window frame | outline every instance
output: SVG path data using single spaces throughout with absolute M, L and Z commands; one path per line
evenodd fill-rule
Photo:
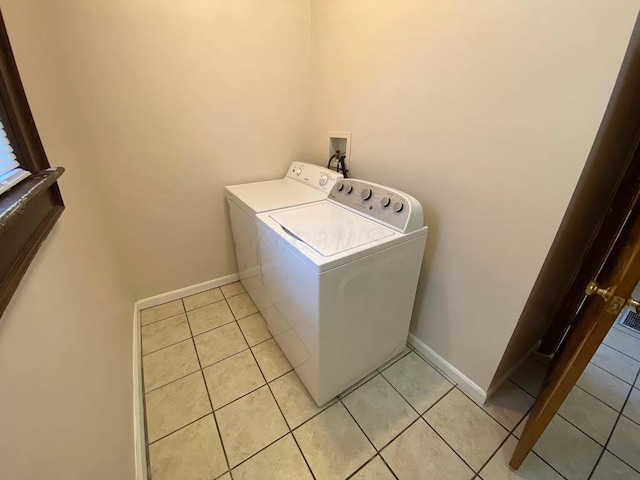
M 3 18 L 0 11 L 0 114 L 9 140 L 19 163 L 23 169 L 30 171 L 32 175 L 0 196 L 0 316 L 4 312 L 40 246 L 49 234 L 65 208 L 57 181 L 64 171 L 63 167 L 51 168 L 35 124 L 19 74 Z

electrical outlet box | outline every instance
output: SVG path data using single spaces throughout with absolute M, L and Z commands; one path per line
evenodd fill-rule
M 338 151 L 340 151 L 340 155 L 345 154 L 345 165 L 348 172 L 350 170 L 351 142 L 351 132 L 329 132 L 329 150 L 327 158 L 331 157 L 333 155 Z

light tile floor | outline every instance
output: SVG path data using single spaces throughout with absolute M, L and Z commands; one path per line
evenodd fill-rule
M 322 407 L 316 406 L 269 332 L 264 321 L 239 282 L 141 311 L 141 322 L 146 420 L 151 480 L 282 479 L 480 479 L 640 479 L 640 396 L 638 374 L 640 367 L 640 339 L 627 334 L 623 327 L 614 328 L 543 436 L 517 472 L 510 471 L 508 463 L 547 368 L 530 358 L 483 407 L 475 403 L 410 347 L 368 377 Z

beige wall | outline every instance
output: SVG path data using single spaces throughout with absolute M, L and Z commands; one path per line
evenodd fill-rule
M 640 2 L 636 1 L 532 2 L 416 1 L 326 0 L 312 2 L 312 99 L 311 154 L 325 154 L 327 131 L 352 131 L 352 175 L 395 186 L 416 196 L 423 204 L 430 231 L 411 331 L 480 387 L 487 389 L 548 251 L 586 159 L 613 86 Z
M 302 158 L 308 97 L 309 51 L 309 2 L 297 0 L 237 0 L 233 1 L 115 0 L 104 2 L 80 0 L 51 0 L 45 29 L 50 33 L 57 69 L 42 74 L 60 76 L 71 86 L 72 100 L 84 117 L 82 136 L 86 143 L 87 161 L 94 163 L 100 191 L 107 203 L 109 218 L 118 235 L 119 245 L 137 299 L 231 274 L 237 271 L 223 193 L 225 185 L 283 176 L 290 161 Z
M 509 373 L 510 368 L 544 336 L 557 314 L 561 319 L 571 307 L 563 304 L 564 296 L 581 268 L 587 265 L 587 275 L 596 275 L 597 265 L 591 265 L 588 261 L 583 265 L 585 253 L 594 240 L 602 219 L 609 209 L 617 188 L 624 176 L 631 158 L 629 154 L 637 143 L 636 134 L 640 126 L 640 114 L 636 108 L 640 100 L 640 92 L 637 87 L 640 82 L 640 25 L 636 19 L 629 45 L 610 100 L 583 171 L 553 243 L 494 377 L 495 385 L 499 385 L 501 379 Z
M 51 39 L 43 27 L 48 21 L 46 7 L 34 0 L 2 0 L 1 5 L 23 80 L 51 164 L 65 166 L 67 170 L 60 182 L 67 209 L 40 251 L 0 321 L 0 477 L 8 479 L 134 479 L 132 420 L 132 292 L 124 275 L 119 270 L 103 219 L 104 212 L 95 195 L 95 179 L 84 154 L 77 149 L 81 119 L 68 99 L 72 92 L 53 73 L 57 67 L 48 47 Z

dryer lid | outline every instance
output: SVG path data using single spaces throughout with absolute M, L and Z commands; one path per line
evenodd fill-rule
M 327 257 L 362 247 L 385 238 L 397 235 L 394 231 L 384 226 L 327 201 L 323 201 L 314 204 L 303 206 L 269 214 L 270 218 L 280 225 L 284 231 L 310 247 L 321 255 Z

